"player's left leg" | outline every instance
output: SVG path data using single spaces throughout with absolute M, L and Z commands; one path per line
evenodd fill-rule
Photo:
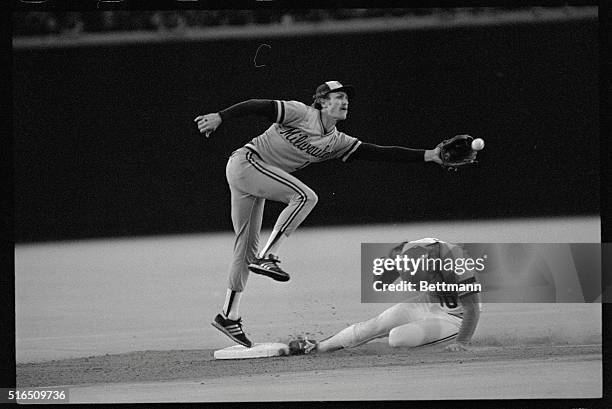
M 304 220 L 319 200 L 314 191 L 302 182 L 284 170 L 261 161 L 256 155 L 250 152 L 247 156 L 249 167 L 243 182 L 248 192 L 262 198 L 288 204 L 280 214 L 267 243 L 257 256 L 248 266 L 251 272 L 268 276 L 278 281 L 289 281 L 289 274 L 282 270 L 279 265 L 278 253 L 283 242 Z
M 457 334 L 461 325 L 461 318 L 442 312 L 428 314 L 420 320 L 404 324 L 391 329 L 389 333 L 389 345 L 393 347 L 416 347 L 445 341 L 454 338 Z
M 393 328 L 415 321 L 422 319 L 428 312 L 427 305 L 422 303 L 400 303 L 391 307 L 372 319 L 354 324 L 342 330 L 338 333 L 327 339 L 320 342 L 316 349 L 319 352 L 329 352 L 344 348 L 350 348 L 358 346 L 368 342 L 374 339 L 387 336 Z
M 265 245 L 258 254 L 258 258 L 266 258 L 271 255 L 277 256 L 282 243 L 297 229 L 316 205 L 318 201 L 316 193 L 299 179 L 279 168 L 268 164 L 262 161 L 255 155 L 250 155 L 249 159 L 253 169 L 253 179 L 262 191 L 258 194 L 266 199 L 283 203 L 287 205 L 279 215 L 269 238 Z M 261 188 L 262 184 L 266 189 Z

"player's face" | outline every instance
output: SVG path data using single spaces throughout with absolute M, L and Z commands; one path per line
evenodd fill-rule
M 337 120 L 342 120 L 346 119 L 348 111 L 348 95 L 344 92 L 331 92 L 324 101 L 322 105 L 322 111 L 333 118 Z

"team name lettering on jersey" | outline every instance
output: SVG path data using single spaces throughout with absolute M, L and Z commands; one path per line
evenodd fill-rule
M 276 100 L 277 114 L 276 121 L 263 133 L 245 145 L 255 151 L 265 162 L 288 172 L 292 172 L 301 169 L 310 164 L 332 159 L 340 159 L 346 162 L 362 142 L 334 128 L 326 132 L 321 121 L 321 111 L 297 101 L 284 101 Z
M 330 152 L 310 144 L 307 140 L 309 136 L 298 129 L 293 129 L 289 128 L 289 129 L 280 130 L 279 132 L 283 137 L 297 148 L 313 156 L 318 158 L 325 159 L 331 156 L 333 152 Z

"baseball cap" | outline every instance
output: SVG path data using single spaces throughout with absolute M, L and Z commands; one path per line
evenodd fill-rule
M 327 81 L 317 87 L 315 94 L 313 96 L 313 100 L 324 96 L 331 92 L 339 92 L 341 91 L 346 92 L 349 98 L 353 98 L 354 94 L 354 87 L 351 85 L 344 85 L 337 81 Z

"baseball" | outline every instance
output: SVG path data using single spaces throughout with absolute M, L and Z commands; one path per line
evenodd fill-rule
M 485 144 L 483 139 L 479 138 L 477 138 L 473 140 L 471 144 L 472 149 L 478 151 L 483 149 Z

